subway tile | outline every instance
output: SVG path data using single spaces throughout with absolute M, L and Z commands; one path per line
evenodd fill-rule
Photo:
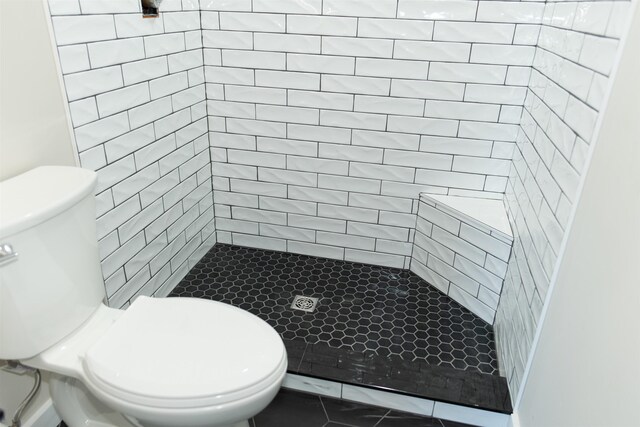
M 363 223 L 350 221 L 347 225 L 347 233 L 357 235 L 368 237 L 382 238 L 383 239 L 398 241 L 408 241 L 408 229 L 399 227 L 395 227 L 384 225 Z
M 452 165 L 453 157 L 449 155 L 427 153 L 421 152 L 415 152 L 400 150 L 394 150 L 388 149 L 385 151 L 384 164 L 388 164 L 428 169 L 433 169 L 450 170 Z
M 361 193 L 366 193 L 379 194 L 381 186 L 380 181 L 375 179 L 366 179 L 319 174 L 318 177 L 318 187 L 321 188 L 333 189 L 345 191 L 353 191 Z
M 258 167 L 258 178 L 260 181 L 303 186 L 316 187 L 317 185 L 317 175 L 314 173 L 308 173 L 306 172 Z
M 405 39 L 428 40 L 432 38 L 434 23 L 429 21 L 398 20 L 392 19 L 373 19 L 363 18 L 359 20 L 358 37 L 372 37 L 390 39 Z
M 412 206 L 412 200 L 379 195 L 352 193 L 349 198 L 349 205 L 352 206 L 367 208 L 366 207 L 392 212 L 410 213 Z
M 305 229 L 287 226 L 283 226 L 270 224 L 265 224 L 261 223 L 259 231 L 260 235 L 282 239 L 310 242 L 315 242 L 315 237 L 316 231 Z
M 287 190 L 286 185 L 271 183 L 247 181 L 235 179 L 231 179 L 231 191 L 234 192 L 277 197 L 285 197 Z
M 338 110 L 353 110 L 354 95 L 319 92 L 288 90 L 288 105 L 295 106 L 317 108 L 324 108 Z
M 455 136 L 458 131 L 458 121 L 452 120 L 425 118 L 402 116 L 389 116 L 387 129 L 390 131 L 432 135 L 437 136 Z
M 373 114 L 354 112 L 346 112 L 323 110 L 322 109 L 320 117 L 320 124 L 323 126 L 331 126 L 351 128 L 377 130 L 384 130 L 386 126 L 386 116 L 378 114 Z
M 349 221 L 352 220 L 363 222 L 377 223 L 378 218 L 378 213 L 375 209 L 360 208 L 348 206 L 341 206 L 319 203 L 318 208 L 317 215 L 321 217 L 345 220 Z
M 357 18 L 334 17 L 328 16 L 298 15 L 287 15 L 287 33 L 294 33 L 343 36 L 355 36 L 357 28 Z
M 459 253 L 466 258 L 479 265 L 483 264 L 486 256 L 486 252 L 476 246 L 437 226 L 434 225 L 431 238 L 435 241 L 450 249 L 455 253 Z M 461 227 L 465 225 L 461 223 Z
M 91 97 L 72 102 L 69 103 L 69 108 L 72 121 L 74 126 L 77 127 L 88 123 L 98 119 L 99 117 L 95 98 Z
M 431 63 L 429 74 L 429 80 L 454 81 L 463 81 L 469 83 L 503 84 L 505 81 L 507 68 L 505 66 L 493 65 L 473 64 L 439 63 Z
M 431 0 L 399 0 L 398 5 L 398 18 L 415 19 L 444 20 L 467 21 L 473 21 L 475 18 L 478 2 L 474 1 L 442 0 L 433 1 Z
M 260 12 L 293 13 L 308 14 L 320 14 L 322 2 L 321 0 L 253 0 L 253 12 Z
M 220 29 L 220 17 L 221 13 L 216 11 L 217 12 L 202 10 L 200 14 L 201 18 L 201 29 L 204 30 L 214 29 L 215 30 Z
M 205 76 L 208 83 L 219 83 L 243 85 L 254 85 L 254 70 L 252 70 L 241 68 L 227 67 L 209 66 L 205 66 Z
M 326 258 L 340 259 L 344 259 L 344 249 L 336 247 L 320 245 L 318 244 L 289 241 L 287 247 L 289 251 L 295 253 Z
M 289 138 L 304 140 L 345 144 L 349 144 L 351 139 L 351 130 L 347 129 L 324 126 L 312 126 L 293 124 L 287 124 L 287 130 Z
M 275 87 L 291 89 L 312 90 L 320 90 L 320 75 L 309 73 L 281 71 L 257 70 L 255 72 L 255 80 L 257 86 Z
M 448 264 L 453 265 L 455 257 L 455 252 L 437 241 L 418 231 L 415 236 L 415 245 L 427 252 L 430 256 L 434 256 Z M 426 265 L 427 261 L 423 259 L 422 263 Z
M 474 297 L 477 296 L 480 287 L 477 282 L 464 274 L 435 257 L 429 256 L 427 266 L 440 275 L 450 281 L 452 285 L 459 288 L 463 291 Z
M 64 79 L 68 99 L 71 101 L 90 96 L 105 92 L 119 88 L 123 86 L 123 79 L 119 66 L 104 68 L 67 75 Z
M 322 244 L 346 248 L 361 249 L 371 251 L 373 251 L 375 247 L 375 239 L 367 237 L 355 236 L 347 234 L 318 231 L 316 233 L 316 239 L 317 243 Z
M 501 109 L 499 105 L 492 105 L 463 102 L 458 102 L 436 101 L 428 100 L 426 104 L 424 115 L 428 117 L 438 118 L 459 119 L 494 122 L 497 121 Z
M 511 246 L 492 237 L 478 230 L 463 223 L 460 230 L 460 238 L 461 238 L 471 243 L 489 253 L 504 261 L 507 261 L 511 250 Z M 478 264 L 482 265 L 484 261 Z
M 108 117 L 91 123 L 75 129 L 76 143 L 78 147 L 78 151 L 81 152 L 125 133 L 130 129 L 126 113 L 120 113 L 120 114 Z
M 404 268 L 404 256 L 395 255 L 378 252 L 372 252 L 346 248 L 345 251 L 345 260 L 347 261 L 372 264 L 385 266 L 395 268 Z
M 48 3 L 51 15 L 68 15 L 79 14 L 81 13 L 79 1 L 77 0 L 50 0 Z
M 90 69 L 89 57 L 86 45 L 71 45 L 69 46 L 63 46 L 58 48 L 59 58 L 63 74 L 66 74 Z
M 131 125 L 134 129 L 154 121 L 171 114 L 172 108 L 171 100 L 169 97 L 165 97 L 135 108 L 129 110 L 128 114 Z
M 164 31 L 168 33 L 172 32 L 198 30 L 200 29 L 200 15 L 199 11 L 186 11 L 182 12 L 166 12 L 162 14 L 162 16 L 164 27 Z
M 288 224 L 295 227 L 341 233 L 345 233 L 346 221 L 342 220 L 301 215 L 293 214 L 288 214 Z
M 227 119 L 227 131 L 234 133 L 259 136 L 282 138 L 286 136 L 286 124 L 282 123 L 271 122 L 255 120 L 237 119 Z
M 90 0 L 80 0 L 80 5 L 83 14 L 87 15 L 94 14 L 125 13 L 140 12 L 140 4 L 135 0 L 114 0 L 107 2 L 98 2 Z
M 393 56 L 399 59 L 424 60 L 435 61 L 458 62 L 468 62 L 471 49 L 471 45 L 466 43 L 453 43 L 425 41 L 414 41 L 400 40 L 395 42 L 395 46 Z
M 485 44 L 475 43 L 472 48 L 470 61 L 475 63 L 488 64 L 514 65 L 527 66 L 532 65 L 536 47 L 528 46 L 498 45 L 492 44 Z
M 415 182 L 425 184 L 447 187 L 460 188 L 474 190 L 483 190 L 485 183 L 485 175 L 478 174 L 464 173 L 423 169 L 418 169 L 416 172 Z
M 256 119 L 275 121 L 316 125 L 319 123 L 319 112 L 317 109 L 267 105 L 256 105 Z
M 480 23 L 476 22 L 455 22 L 437 21 L 435 24 L 433 38 L 434 40 L 443 41 L 483 43 L 501 43 L 510 44 L 513 39 L 516 25 L 512 24 Z
M 251 13 L 225 12 L 220 12 L 219 20 L 221 29 L 225 30 L 263 32 L 285 32 L 285 22 L 286 16 L 281 14 Z
M 498 22 L 519 23 L 541 23 L 544 6 L 544 3 L 536 2 L 522 2 L 516 3 L 505 1 L 497 1 L 487 2 L 479 1 L 476 21 Z
M 53 16 L 52 21 L 56 42 L 59 46 L 63 45 L 83 43 L 114 39 L 116 38 L 116 32 L 113 15 L 79 15 L 77 16 Z
M 353 130 L 353 137 L 352 144 L 371 147 L 386 148 L 405 150 L 416 151 L 419 145 L 420 136 L 402 133 L 385 132 L 361 130 Z
M 251 11 L 252 0 L 208 0 L 204 1 L 201 1 L 201 8 L 204 10 L 213 10 L 236 11 Z
M 380 165 L 355 162 L 351 162 L 349 169 L 349 176 L 364 178 L 388 180 L 406 182 L 413 182 L 415 170 L 414 168 L 386 165 Z
M 233 49 L 253 49 L 253 34 L 250 32 L 211 30 L 203 30 L 203 46 L 206 48 Z
M 287 158 L 287 169 L 315 172 L 320 172 L 339 175 L 347 175 L 349 168 L 349 163 L 344 160 L 331 160 L 315 158 L 293 156 L 289 155 Z
M 322 39 L 322 53 L 345 56 L 353 56 L 391 58 L 394 48 L 394 43 L 392 40 L 380 39 L 370 39 L 346 37 L 336 37 L 324 36 Z
M 163 19 L 143 19 L 142 15 L 134 14 L 120 14 L 114 16 L 116 31 L 119 38 L 143 36 L 163 33 L 164 31 Z
M 230 50 L 223 50 L 222 55 L 222 64 L 226 66 L 246 68 L 255 68 L 268 69 L 285 70 L 285 53 L 252 51 Z
M 286 139 L 267 138 L 259 137 L 257 143 L 257 148 L 261 151 L 307 156 L 311 156 L 313 157 L 317 155 L 318 148 L 318 144 L 314 142 Z
M 227 152 L 229 163 L 243 164 L 248 165 L 281 168 L 285 168 L 285 156 L 280 154 L 264 153 L 253 151 L 236 150 L 228 149 Z
M 263 196 L 259 196 L 259 204 L 260 208 L 270 210 L 308 215 L 316 215 L 316 203 L 312 202 L 277 198 Z
M 396 16 L 397 0 L 378 0 L 374 2 L 366 0 L 327 0 L 323 2 L 323 14 L 328 15 L 350 16 L 367 17 L 371 17 L 392 18 Z
M 461 83 L 405 80 L 394 79 L 391 86 L 391 96 L 418 98 L 448 100 L 457 100 L 461 101 L 465 95 L 465 85 Z
M 257 33 L 253 35 L 254 41 L 254 48 L 258 50 L 287 52 L 319 54 L 321 47 L 321 42 L 320 37 L 316 36 L 304 35 L 261 33 Z
M 334 92 L 352 93 L 357 94 L 382 95 L 388 95 L 391 82 L 389 79 L 381 78 L 375 78 L 352 76 L 326 75 L 322 75 L 322 79 L 321 82 L 323 91 Z
M 242 207 L 235 207 L 235 206 L 231 208 L 232 210 L 232 218 L 235 220 L 242 220 L 263 223 L 282 225 L 286 224 L 287 220 L 287 214 L 282 212 L 267 211 Z
M 226 99 L 232 101 L 271 104 L 276 104 L 283 105 L 287 103 L 287 92 L 283 89 L 242 86 L 228 85 L 225 88 L 225 95 Z
M 424 103 L 422 100 L 412 99 L 396 98 L 390 97 L 357 95 L 355 98 L 355 102 L 354 111 L 359 111 L 372 113 L 391 114 L 414 116 L 422 116 L 424 109 Z
M 338 144 L 332 144 L 320 143 L 318 146 L 318 157 L 330 159 L 353 161 L 358 161 L 374 163 L 382 163 L 383 155 L 383 150 L 374 148 L 353 146 Z
M 356 74 L 363 76 L 397 78 L 420 79 L 426 79 L 429 67 L 428 62 L 418 61 L 412 61 L 389 59 L 357 58 L 356 63 Z M 340 73 L 344 75 L 349 73 Z
M 353 74 L 354 70 L 355 58 L 324 55 L 287 54 L 286 69 L 292 71 L 296 71 L 320 73 L 343 74 Z
M 323 203 L 327 203 L 339 205 L 347 205 L 348 192 L 338 191 L 328 189 L 299 187 L 295 186 L 290 186 L 289 188 L 288 197 L 291 199 L 300 200 Z

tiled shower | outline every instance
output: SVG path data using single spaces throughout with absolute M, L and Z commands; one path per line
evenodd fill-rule
M 138 295 L 166 296 L 217 242 L 414 271 L 494 326 L 501 372 L 507 378 L 512 397 L 516 396 L 589 152 L 598 115 L 601 111 L 630 2 L 616 1 L 331 0 L 163 0 L 158 18 L 142 18 L 139 0 L 49 0 L 52 23 L 81 165 L 98 171 L 97 215 L 102 263 L 110 306 L 123 307 Z M 420 229 L 420 194 L 503 200 L 513 239 L 505 259 L 495 259 L 491 273 L 505 280 L 494 288 L 483 286 L 480 277 L 465 277 L 478 285 L 459 290 L 447 265 L 426 262 L 420 273 L 415 267 Z M 482 261 L 470 261 L 487 269 L 487 254 Z

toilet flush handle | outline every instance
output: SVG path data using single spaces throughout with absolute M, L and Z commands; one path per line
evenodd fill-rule
M 13 250 L 13 247 L 9 244 L 2 243 L 0 246 L 0 267 L 17 260 L 19 254 Z

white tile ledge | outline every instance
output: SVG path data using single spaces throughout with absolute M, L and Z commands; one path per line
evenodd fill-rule
M 502 200 L 485 199 L 459 196 L 454 196 L 424 193 L 420 193 L 420 198 L 423 202 L 434 205 L 454 216 L 463 217 L 471 223 L 479 228 L 488 228 L 495 234 L 511 241 L 513 239 L 513 235 L 504 204 Z
M 512 416 L 505 414 L 426 399 L 396 393 L 356 386 L 294 374 L 287 374 L 283 383 L 283 388 L 325 396 L 406 412 L 439 418 L 445 420 L 470 424 L 482 427 L 508 427 Z

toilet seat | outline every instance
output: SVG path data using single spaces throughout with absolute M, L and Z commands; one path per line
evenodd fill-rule
M 250 313 L 229 305 L 213 301 L 190 298 L 175 298 L 157 299 L 140 296 L 85 353 L 82 364 L 85 381 L 89 387 L 99 394 L 122 402 L 148 408 L 172 408 L 176 410 L 224 405 L 250 397 L 268 388 L 281 379 L 286 367 L 286 352 L 279 336 L 268 324 Z

